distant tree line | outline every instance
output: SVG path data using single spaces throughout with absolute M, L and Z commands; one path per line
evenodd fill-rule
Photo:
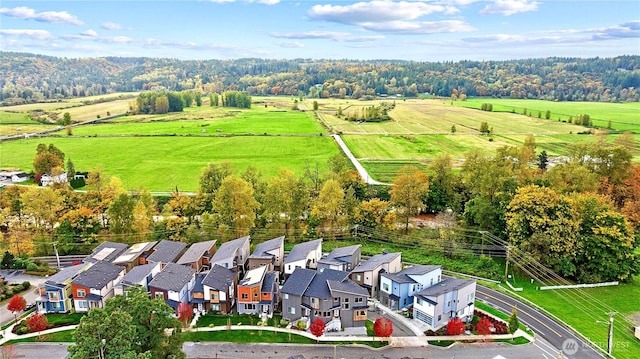
M 116 92 L 149 91 L 193 91 L 204 94 L 238 91 L 253 95 L 276 95 L 305 96 L 313 98 L 370 98 L 379 95 L 400 95 L 404 97 L 415 97 L 425 93 L 446 98 L 455 93 L 460 99 L 467 96 L 545 99 L 563 101 L 594 101 L 613 102 L 640 101 L 640 56 L 620 56 L 612 58 L 550 58 L 498 61 L 425 62 L 402 61 L 302 60 L 243 59 L 229 60 L 183 60 L 160 58 L 103 58 L 71 59 L 22 53 L 2 52 L 0 71 L 0 100 L 3 105 L 38 102 L 73 97 L 93 96 Z
M 225 107 L 250 108 L 251 108 L 251 97 L 248 93 L 244 92 L 234 91 L 224 91 L 221 97 L 222 99 L 222 106 Z

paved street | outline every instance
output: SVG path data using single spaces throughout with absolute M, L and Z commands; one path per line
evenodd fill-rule
M 605 357 L 585 343 L 570 331 L 541 312 L 515 299 L 497 291 L 478 285 L 477 290 L 476 299 L 484 301 L 506 313 L 510 313 L 513 307 L 517 305 L 518 311 L 518 317 L 520 321 L 534 331 L 536 335 L 543 338 L 551 344 L 557 351 L 564 350 L 564 358 L 603 358 Z
M 32 285 L 31 289 L 23 294 L 27 302 L 27 305 L 34 303 L 37 296 L 35 290 L 37 286 L 46 281 L 45 277 L 34 276 L 30 275 L 24 275 L 22 271 L 10 270 L 1 270 L 0 273 L 8 283 L 21 283 L 28 280 Z M 14 319 L 14 314 L 7 310 L 8 301 L 7 302 L 0 307 L 0 326 L 2 326 Z
M 433 359 L 493 359 L 499 355 L 507 359 L 524 359 L 528 358 L 545 359 L 556 358 L 542 351 L 536 346 L 531 344 L 518 346 L 513 346 L 503 343 L 459 344 L 447 349 L 431 346 L 426 347 L 390 348 L 375 349 L 358 345 L 343 346 L 323 345 L 285 345 L 263 344 L 242 345 L 223 343 L 185 343 L 183 349 L 189 359 L 225 358 L 231 359 L 238 358 L 258 358 L 262 359 L 279 358 L 287 358 L 300 355 L 307 359 L 341 358 L 386 359 L 426 358 Z

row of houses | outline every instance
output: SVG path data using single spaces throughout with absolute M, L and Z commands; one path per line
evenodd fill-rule
M 175 309 L 182 303 L 189 303 L 195 311 L 228 314 L 232 312 L 270 316 L 279 311 L 289 321 L 322 319 L 330 330 L 364 326 L 371 300 L 375 299 L 394 310 L 411 310 L 415 318 L 434 330 L 446 324 L 451 317 L 472 318 L 475 295 L 475 281 L 450 278 L 443 279 L 440 266 L 415 265 L 403 268 L 401 253 L 382 252 L 365 260 L 361 259 L 361 244 L 338 248 L 328 253 L 322 252 L 322 238 L 295 245 L 285 256 L 283 236 L 260 243 L 250 252 L 250 237 L 246 236 L 216 246 L 216 240 L 195 243 L 187 247 L 185 243 L 168 241 L 138 243 L 130 246 L 121 243 L 103 242 L 81 263 L 64 269 L 52 276 L 38 288 L 37 310 L 42 313 L 85 312 L 95 307 L 103 307 L 106 300 L 114 296 L 124 294 L 129 287 L 143 287 L 153 298 L 160 298 Z

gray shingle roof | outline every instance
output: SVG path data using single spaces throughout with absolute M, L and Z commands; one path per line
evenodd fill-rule
M 283 246 L 284 238 L 286 237 L 282 236 L 257 244 L 255 247 L 253 253 L 248 258 L 270 258 L 274 256 L 266 252 L 282 247 Z
M 319 245 L 320 247 L 323 239 L 318 239 L 312 241 L 301 243 L 294 246 L 286 258 L 285 257 L 284 263 L 288 263 L 297 261 L 305 259 L 310 251 L 315 250 Z
M 176 263 L 181 264 L 187 264 L 192 263 L 198 261 L 202 257 L 205 252 L 215 245 L 216 240 L 211 240 L 209 241 L 199 242 L 191 244 L 191 245 L 187 250 L 180 258 Z
M 77 275 L 81 271 L 89 265 L 84 263 L 68 267 L 62 269 L 57 273 L 47 279 L 45 283 L 50 285 L 61 284 Z
M 158 264 L 154 263 L 150 263 L 143 265 L 137 266 L 131 269 L 122 279 L 122 283 L 127 283 L 129 284 L 138 283 L 147 277 Z
M 151 262 L 170 263 L 176 262 L 186 247 L 186 243 L 168 240 L 161 240 L 156 246 L 153 253 L 148 256 L 147 261 Z
M 308 269 L 297 267 L 294 271 L 289 277 L 281 289 L 281 293 L 285 293 L 298 296 L 302 296 L 316 274 L 316 271 Z
M 378 254 L 371 257 L 366 261 L 360 264 L 353 269 L 353 272 L 362 272 L 374 270 L 380 266 L 384 263 L 388 263 L 392 261 L 396 258 L 402 254 L 399 251 L 394 253 L 388 253 Z
M 331 293 L 328 286 L 327 281 L 341 281 L 347 278 L 349 274 L 348 272 L 329 269 L 325 269 L 322 271 L 317 273 L 304 293 L 305 296 L 313 297 L 318 298 L 331 298 Z
M 414 266 L 408 267 L 397 273 L 383 273 L 380 275 L 392 280 L 397 283 L 418 283 L 409 275 L 420 275 L 425 274 L 438 269 L 442 267 L 439 265 L 412 265 Z
M 349 279 L 346 279 L 342 281 L 333 281 L 331 280 L 327 282 L 328 287 L 331 292 L 332 297 L 339 297 L 339 292 L 347 293 L 364 296 L 368 297 L 369 295 L 368 291 L 364 288 L 360 286 L 356 283 Z
M 178 292 L 193 278 L 195 273 L 194 270 L 189 267 L 173 263 L 168 263 L 153 279 L 149 284 L 149 287 L 154 287 L 160 289 Z
M 319 263 L 330 264 L 341 264 L 346 263 L 343 257 L 348 257 L 353 256 L 356 252 L 361 246 L 359 243 L 358 245 L 336 248 L 318 261 Z
M 267 272 L 264 277 L 261 289 L 261 292 L 270 292 L 274 285 L 274 283 L 277 279 L 277 274 L 279 273 L 273 272 Z
M 200 273 L 196 275 L 196 277 L 194 287 L 193 286 L 192 292 L 198 292 L 203 293 L 204 291 L 203 285 L 203 281 L 206 276 L 206 273 Z
M 449 278 L 442 281 L 415 294 L 416 295 L 427 297 L 437 297 L 446 293 L 463 288 L 476 282 L 475 280 L 468 280 L 456 278 Z
M 105 241 L 95 248 L 93 251 L 84 261 L 90 263 L 95 263 L 99 261 L 104 261 L 111 262 L 120 255 L 128 248 L 127 244 Z
M 80 273 L 71 283 L 90 288 L 101 289 L 110 282 L 118 278 L 119 274 L 125 270 L 122 266 L 117 265 L 104 261 L 98 261 L 88 269 Z
M 220 290 L 224 291 L 228 287 L 234 283 L 234 279 L 236 275 L 236 272 L 230 269 L 225 268 L 219 265 L 214 265 L 209 271 L 201 283 L 216 290 Z
M 220 245 L 217 251 L 211 260 L 212 263 L 222 261 L 226 259 L 231 258 L 235 256 L 239 248 L 241 248 L 250 240 L 250 236 L 246 236 L 230 241 L 226 242 Z

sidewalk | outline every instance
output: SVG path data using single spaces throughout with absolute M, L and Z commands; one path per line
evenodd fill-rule
M 2 331 L 3 338 L 0 341 L 0 346 L 11 340 L 27 338 L 36 337 L 47 334 L 69 330 L 75 329 L 78 325 L 73 325 L 48 329 L 40 332 L 34 333 L 30 333 L 19 335 L 12 333 L 13 328 L 18 323 L 14 323 L 9 327 Z
M 396 313 L 389 308 L 381 304 L 377 301 L 375 301 L 375 307 L 383 311 L 387 315 L 392 317 L 399 322 L 400 322 L 413 332 L 415 336 L 420 337 L 425 337 L 424 330 L 419 327 L 414 321 Z

